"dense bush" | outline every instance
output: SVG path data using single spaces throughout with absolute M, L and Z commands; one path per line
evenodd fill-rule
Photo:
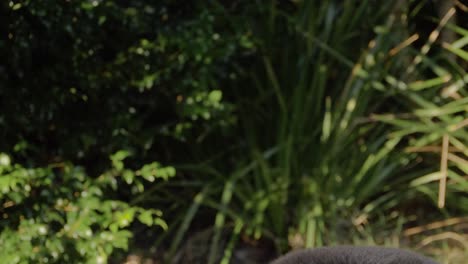
M 0 39 L 0 218 L 0 257 L 12 263 L 106 262 L 119 249 L 126 250 L 133 233 L 146 248 L 163 247 L 167 259 L 179 257 L 186 238 L 205 229 L 211 230 L 201 262 L 229 262 L 236 243 L 267 238 L 280 252 L 291 246 L 306 247 L 352 241 L 381 216 L 393 211 L 397 221 L 405 221 L 404 207 L 416 202 L 422 204 L 421 211 L 432 210 L 439 198 L 439 153 L 426 155 L 420 151 L 426 147 L 434 147 L 447 138 L 457 153 L 447 153 L 449 158 L 445 214 L 466 214 L 466 141 L 467 96 L 466 85 L 466 30 L 453 23 L 439 22 L 434 7 L 426 1 L 283 1 L 130 1 L 84 0 L 53 3 L 45 1 L 15 0 L 0 3 L 0 29 L 5 38 Z M 455 32 L 459 40 L 438 43 L 428 36 L 440 31 Z M 416 32 L 419 40 L 411 40 Z
M 227 127 L 233 122 L 230 105 L 223 103 L 219 81 L 233 78 L 231 60 L 242 55 L 250 49 L 248 38 L 241 34 L 226 34 L 217 30 L 224 25 L 222 18 L 204 4 L 187 3 L 182 1 L 65 1 L 58 3 L 25 0 L 1 2 L 2 32 L 7 38 L 0 40 L 2 63 L 0 67 L 0 116 L 2 161 L 0 186 L 2 190 L 1 257 L 11 263 L 82 262 L 96 263 L 96 257 L 104 262 L 115 248 L 126 248 L 130 233 L 128 229 L 134 218 L 147 225 L 156 224 L 166 228 L 159 205 L 141 207 L 130 204 L 131 200 L 147 188 L 158 184 L 157 178 L 168 178 L 175 175 L 174 169 L 159 164 L 193 161 L 195 150 L 191 148 L 200 137 L 206 137 L 215 129 Z M 126 157 L 125 168 L 122 161 Z
M 183 138 L 189 134 L 193 123 L 200 119 L 210 121 L 195 127 L 200 134 L 210 126 L 223 125 L 230 121 L 225 116 L 230 108 L 219 104 L 221 97 L 219 79 L 229 78 L 228 61 L 241 53 L 244 38 L 233 34 L 220 36 L 215 26 L 222 23 L 213 23 L 216 15 L 200 6 L 172 1 L 137 2 L 119 1 L 82 1 L 64 2 L 58 5 L 34 1 L 23 1 L 16 3 L 12 1 L 8 9 L 8 40 L 2 41 L 4 62 L 0 72 L 4 87 L 1 92 L 2 106 L 2 124 L 5 128 L 2 149 L 12 152 L 15 144 L 20 143 L 24 155 L 36 154 L 35 160 L 47 163 L 56 157 L 91 163 L 95 166 L 111 152 L 123 148 L 135 148 L 135 153 L 143 156 L 154 148 L 151 154 L 156 155 L 168 140 L 154 140 L 156 135 Z
M 134 194 L 143 191 L 143 184 L 140 178 L 152 182 L 157 178 L 170 178 L 176 173 L 172 167 L 162 167 L 155 163 L 144 165 L 141 169 L 134 171 L 123 168 L 123 160 L 128 154 L 124 152 L 118 152 L 111 157 L 113 168 L 94 179 L 86 175 L 82 168 L 63 163 L 51 164 L 47 167 L 33 169 L 25 168 L 18 164 L 12 164 L 9 155 L 0 154 L 1 192 L 0 197 L 3 202 L 2 209 L 3 216 L 2 227 L 3 231 L 0 235 L 1 259 L 8 263 L 61 263 L 66 262 L 107 263 L 108 257 L 115 248 L 127 249 L 131 232 L 126 230 L 135 219 L 148 226 L 157 225 L 167 229 L 167 225 L 162 218 L 161 210 L 141 208 L 120 200 L 112 194 L 122 190 L 119 177 L 128 184 L 133 184 Z

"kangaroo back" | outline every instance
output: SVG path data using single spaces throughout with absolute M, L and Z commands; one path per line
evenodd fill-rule
M 271 264 L 438 264 L 435 261 L 417 254 L 404 250 L 392 248 L 376 247 L 365 247 L 342 246 L 338 247 L 326 247 L 313 249 L 303 250 L 292 252 L 272 262 Z

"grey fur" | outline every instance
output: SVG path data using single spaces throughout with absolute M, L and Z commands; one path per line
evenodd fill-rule
M 292 252 L 272 262 L 271 264 L 436 264 L 438 263 L 426 257 L 404 250 L 392 248 L 376 247 L 365 247 L 341 246 L 339 247 L 328 247 L 296 251 Z

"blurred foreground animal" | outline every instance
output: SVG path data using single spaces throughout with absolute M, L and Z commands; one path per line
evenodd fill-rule
M 375 247 L 365 247 L 342 246 L 338 247 L 328 247 L 305 250 L 297 251 L 287 254 L 272 262 L 271 264 L 438 264 L 438 263 L 426 257 L 404 250 L 391 248 Z

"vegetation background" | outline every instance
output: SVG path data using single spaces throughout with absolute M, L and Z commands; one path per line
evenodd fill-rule
M 468 72 L 468 7 L 461 1 L 400 0 L 396 1 L 355 0 L 197 1 L 165 0 L 78 0 L 70 1 L 10 0 L 0 2 L 0 258 L 4 263 L 136 263 L 144 259 L 158 263 L 264 263 L 290 249 L 342 244 L 382 245 L 409 248 L 437 258 L 443 263 L 462 263 L 468 256 Z

